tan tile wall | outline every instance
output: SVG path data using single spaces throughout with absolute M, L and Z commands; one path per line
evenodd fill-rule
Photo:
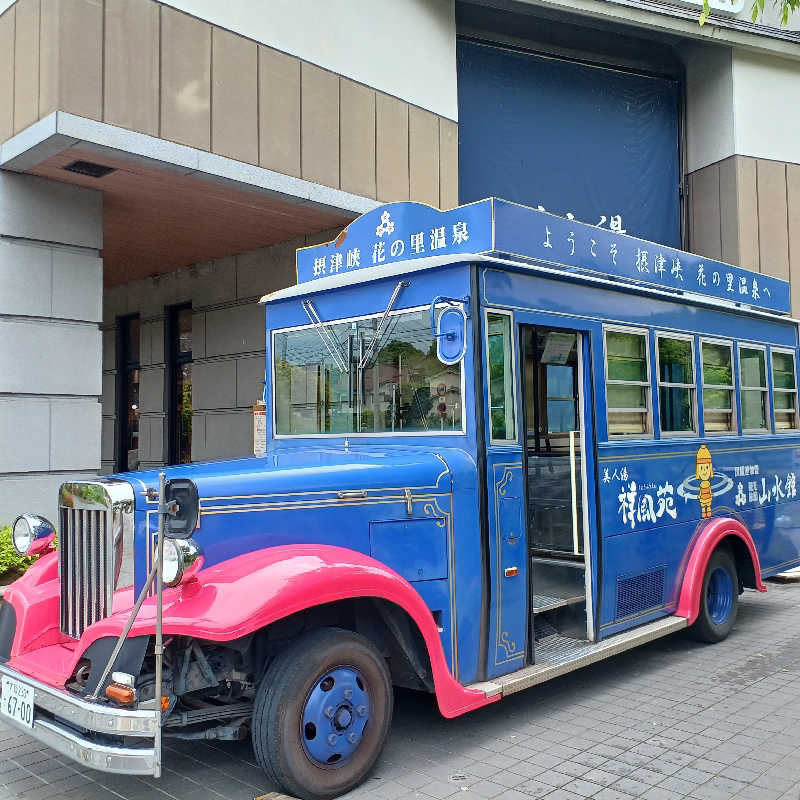
M 160 14 L 158 5 L 147 0 L 105 0 L 104 95 L 104 122 L 153 136 L 159 135 L 159 71 L 160 67 L 159 38 Z
M 40 25 L 40 0 L 20 0 L 13 8 L 15 15 L 13 130 L 16 133 L 39 119 Z
M 340 84 L 340 116 L 341 189 L 370 198 L 376 198 L 376 147 L 375 143 L 376 105 L 376 91 L 347 79 L 342 78 Z
M 9 138 L 13 135 L 14 89 L 14 73 L 15 51 L 14 47 L 15 35 L 15 12 L 13 7 L 0 17 L 0 142 Z
M 160 51 L 161 65 L 160 110 L 161 118 L 160 137 L 203 150 L 210 150 L 211 134 L 211 64 L 212 30 L 211 26 L 197 19 L 167 7 L 161 7 L 161 42 Z
M 301 68 L 301 170 L 303 178 L 329 186 L 340 187 L 340 172 L 339 155 L 340 147 L 339 76 L 303 61 Z
M 259 45 L 259 163 L 262 167 L 297 177 L 301 177 L 301 62 L 297 58 Z
M 256 43 L 222 29 L 214 28 L 212 36 L 212 84 L 211 95 L 213 108 L 211 141 L 213 151 L 231 158 L 253 164 L 258 163 L 259 154 L 258 139 L 258 48 Z
M 800 316 L 800 165 L 740 156 L 734 156 L 692 173 L 689 177 L 690 249 L 699 254 L 731 263 L 790 281 L 793 313 Z
M 409 200 L 409 108 L 407 104 L 394 97 L 378 92 L 376 96 L 376 167 L 377 199 L 381 201 Z
M 95 119 L 102 119 L 103 39 L 103 4 L 97 0 L 40 0 L 40 29 L 39 118 L 62 108 L 84 117 Z M 16 119 L 15 128 L 19 129 Z
M 0 143 L 57 109 L 155 136 L 382 201 L 413 199 L 446 209 L 458 205 L 458 140 L 456 123 L 311 64 L 150 0 L 19 0 L 0 16 Z
M 409 111 L 409 145 L 410 191 L 411 198 L 436 207 L 439 195 L 439 132 L 438 118 L 430 112 L 412 107 Z

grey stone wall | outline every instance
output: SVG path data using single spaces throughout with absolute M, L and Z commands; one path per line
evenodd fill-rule
M 141 319 L 140 349 L 141 353 L 139 450 L 141 468 L 160 466 L 167 461 L 167 441 L 165 397 L 165 308 L 190 301 L 193 309 L 193 420 L 192 457 L 195 461 L 252 454 L 252 405 L 262 397 L 265 363 L 265 331 L 264 308 L 257 303 L 261 295 L 295 283 L 295 248 L 334 238 L 338 231 L 311 235 L 273 246 L 199 264 L 161 276 L 108 289 L 104 296 L 102 470 L 107 473 L 115 471 L 116 381 L 116 317 L 137 312 Z
M 100 466 L 100 436 L 101 352 L 102 260 L 97 256 L 102 246 L 102 196 L 99 192 L 31 176 L 0 171 L 0 527 L 25 511 L 43 514 L 56 523 L 58 485 L 69 476 L 94 475 Z

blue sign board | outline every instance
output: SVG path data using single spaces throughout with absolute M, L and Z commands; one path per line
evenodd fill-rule
M 790 309 L 789 283 L 782 280 L 630 236 L 548 214 L 497 199 L 494 204 L 495 246 L 497 251 L 520 256 L 558 267 L 573 267 L 609 278 L 625 279 L 665 289 L 694 293 L 769 310 L 788 313 Z
M 649 286 L 672 292 L 688 292 L 786 314 L 790 310 L 789 282 L 597 226 L 590 225 L 498 199 L 491 198 L 443 212 L 422 204 L 410 202 L 386 204 L 351 222 L 334 241 L 296 251 L 298 284 L 352 272 L 368 280 L 376 267 L 432 256 L 465 257 L 480 255 L 500 256 Z
M 391 203 L 362 215 L 352 223 L 332 242 L 297 250 L 297 279 L 299 283 L 349 272 L 362 271 L 387 264 L 430 256 L 484 253 L 492 250 L 492 200 L 488 199 L 444 212 L 423 204 L 410 202 Z M 368 272 L 364 272 L 364 278 L 368 280 Z

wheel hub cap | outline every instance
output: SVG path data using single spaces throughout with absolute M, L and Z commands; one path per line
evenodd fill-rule
M 707 586 L 706 601 L 709 615 L 715 625 L 721 625 L 727 620 L 732 610 L 734 599 L 734 591 L 733 582 L 728 571 L 718 566 L 711 575 Z
M 304 706 L 301 735 L 306 753 L 313 762 L 328 768 L 341 766 L 351 758 L 359 747 L 370 716 L 370 699 L 366 683 L 357 669 L 350 667 L 339 667 L 323 675 L 311 690 Z
M 352 714 L 351 709 L 346 706 L 342 706 L 337 713 L 335 717 L 335 725 L 338 731 L 345 731 L 352 721 Z

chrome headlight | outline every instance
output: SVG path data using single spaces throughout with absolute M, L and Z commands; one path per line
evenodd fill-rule
M 34 555 L 38 548 L 34 547 L 36 542 L 50 537 L 50 543 L 55 537 L 55 528 L 49 521 L 42 517 L 30 514 L 23 514 L 14 521 L 12 532 L 12 543 L 15 549 L 20 556 Z
M 192 539 L 179 539 L 165 538 L 163 556 L 163 581 L 165 585 L 173 587 L 194 576 L 202 567 L 203 559 L 202 552 L 198 544 Z

